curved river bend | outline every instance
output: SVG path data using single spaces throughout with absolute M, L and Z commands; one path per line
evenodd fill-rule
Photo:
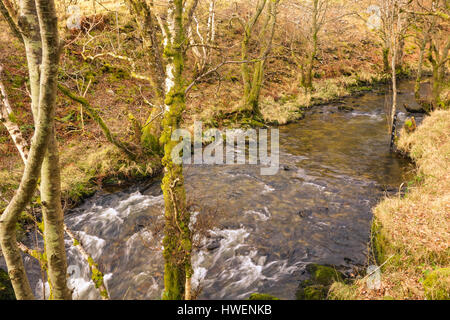
M 199 299 L 244 299 L 254 292 L 270 293 L 281 298 L 293 299 L 300 280 L 305 279 L 304 268 L 309 263 L 331 264 L 347 268 L 365 263 L 371 218 L 371 209 L 386 192 L 395 192 L 403 181 L 408 164 L 389 152 L 389 138 L 384 110 L 385 96 L 369 93 L 360 97 L 345 99 L 342 103 L 316 107 L 308 111 L 305 119 L 280 128 L 280 172 L 274 176 L 261 176 L 258 166 L 243 165 L 225 166 L 186 166 L 185 173 L 188 194 L 194 194 L 197 201 L 216 206 L 221 213 L 214 218 L 216 226 L 211 230 L 202 247 L 193 256 L 194 270 L 193 287 L 200 284 L 202 290 Z M 95 196 L 66 216 L 66 224 L 77 233 L 85 247 L 104 272 L 106 283 L 112 299 L 160 299 L 163 281 L 163 261 L 161 251 L 148 246 L 154 236 L 147 226 L 162 219 L 163 203 L 158 183 L 142 191 L 137 186 L 118 193 Z M 71 276 L 69 281 L 75 289 L 75 299 L 98 299 L 98 294 L 89 279 L 89 269 L 75 248 L 67 239 L 68 254 Z M 42 296 L 42 285 L 37 264 L 26 257 L 27 269 L 37 295 Z M 412 93 L 399 94 L 400 105 L 415 103 Z M 411 84 L 403 83 L 400 89 L 411 93 Z M 407 115 L 401 108 L 399 118 L 403 121 Z

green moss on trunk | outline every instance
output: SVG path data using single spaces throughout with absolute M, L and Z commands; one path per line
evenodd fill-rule
M 163 243 L 164 249 L 163 254 L 165 261 L 165 268 L 164 281 L 165 287 L 162 299 L 169 300 L 180 300 L 190 296 L 185 291 L 186 279 L 191 277 L 192 272 L 191 259 L 192 244 L 189 226 L 190 214 L 186 207 L 186 198 L 182 164 L 176 163 L 172 157 L 172 151 L 179 142 L 171 139 L 173 132 L 180 127 L 183 112 L 185 108 L 185 93 L 182 75 L 184 64 L 184 59 L 182 47 L 184 41 L 183 24 L 183 6 L 181 0 L 169 1 L 168 29 L 173 33 L 167 35 L 167 44 L 164 51 L 169 70 L 167 82 L 172 84 L 166 95 L 165 101 L 166 109 L 162 125 L 163 130 L 161 135 L 160 142 L 164 147 L 164 155 L 162 162 L 164 169 L 164 177 L 161 185 L 165 203 L 165 226 Z

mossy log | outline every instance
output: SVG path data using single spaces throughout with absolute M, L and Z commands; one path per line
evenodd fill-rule
M 101 116 L 99 114 L 90 104 L 85 98 L 79 96 L 74 93 L 69 89 L 62 84 L 58 84 L 58 89 L 65 95 L 71 99 L 81 104 L 98 125 L 99 125 L 108 141 L 112 143 L 126 154 L 131 160 L 136 160 L 137 156 L 127 145 L 116 138 L 112 133 Z

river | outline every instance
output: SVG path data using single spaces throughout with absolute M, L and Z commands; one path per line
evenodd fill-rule
M 339 103 L 314 107 L 307 112 L 303 120 L 280 127 L 280 171 L 275 176 L 260 176 L 260 167 L 253 165 L 208 165 L 186 166 L 185 173 L 187 192 L 198 204 L 206 204 L 215 211 L 210 214 L 214 223 L 193 256 L 193 287 L 201 287 L 198 299 L 244 299 L 254 292 L 268 293 L 284 299 L 294 299 L 300 281 L 306 278 L 305 267 L 308 263 L 330 264 L 346 270 L 365 264 L 372 216 L 371 209 L 386 193 L 396 193 L 410 167 L 407 162 L 390 152 L 385 111 L 385 94 L 370 92 L 359 97 L 346 98 Z M 160 299 L 163 285 L 163 262 L 159 235 L 152 227 L 163 220 L 163 201 L 158 181 L 144 187 L 140 185 L 115 193 L 99 193 L 66 215 L 66 223 L 80 238 L 86 249 L 102 269 L 111 299 Z M 75 299 L 98 299 L 99 295 L 90 280 L 89 269 L 69 239 L 67 240 L 70 280 Z M 401 123 L 408 115 L 402 103 L 414 104 L 411 82 L 401 82 L 399 90 L 399 118 Z M 36 294 L 42 298 L 42 283 L 38 265 L 31 258 L 25 257 L 27 270 Z

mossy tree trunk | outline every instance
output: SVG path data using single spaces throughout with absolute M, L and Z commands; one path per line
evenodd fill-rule
M 42 214 L 44 226 L 44 233 L 45 250 L 47 261 L 49 282 L 52 288 L 53 298 L 59 300 L 71 300 L 71 293 L 67 286 L 67 263 L 64 240 L 63 215 L 63 211 L 61 205 L 61 186 L 58 145 L 56 139 L 54 126 L 52 120 L 47 151 L 44 158 L 41 170 L 41 192 Z M 41 81 L 39 105 L 46 104 L 56 105 L 57 78 L 60 53 L 60 45 L 59 41 L 57 19 L 54 1 L 37 0 L 36 3 L 42 37 L 42 64 L 40 70 L 40 79 Z
M 19 216 L 31 199 L 35 190 L 39 176 L 39 173 L 46 150 L 49 136 L 51 133 L 50 129 L 45 122 L 37 122 L 39 115 L 37 114 L 39 94 L 33 94 L 39 82 L 34 80 L 39 78 L 39 70 L 29 65 L 30 85 L 32 92 L 31 92 L 34 103 L 32 107 L 34 118 L 38 125 L 35 129 L 34 135 L 32 139 L 29 156 L 21 182 L 17 191 L 0 218 L 0 241 L 4 258 L 7 265 L 8 271 L 14 290 L 17 299 L 35 299 L 26 275 L 23 263 L 16 239 L 16 231 L 15 227 Z M 28 61 L 31 54 L 40 58 L 41 46 L 39 27 L 35 4 L 33 0 L 21 1 L 21 7 L 19 19 L 19 23 L 27 27 L 23 35 L 27 52 Z M 52 116 L 54 111 L 52 106 L 40 114 L 41 119 L 49 120 Z
M 242 61 L 249 61 L 249 50 L 248 46 L 252 35 L 253 30 L 263 11 L 266 4 L 267 0 L 260 0 L 254 13 L 250 20 L 246 23 L 240 19 L 238 20 L 241 24 L 243 28 L 243 38 L 241 46 L 241 57 Z M 241 71 L 243 82 L 243 111 L 248 111 L 253 112 L 257 107 L 257 102 L 254 96 L 251 96 L 252 88 L 250 65 L 249 63 L 243 63 L 241 66 Z
M 415 97 L 418 102 L 426 105 L 426 109 L 437 109 L 445 106 L 445 102 L 441 100 L 442 89 L 445 87 L 444 83 L 449 59 L 450 41 L 448 35 L 448 31 L 446 27 L 449 21 L 449 8 L 448 1 L 441 1 L 439 0 L 421 4 L 412 14 L 417 21 L 415 30 L 422 38 L 420 45 L 420 52 L 418 70 L 415 87 Z M 426 47 L 429 42 L 429 47 L 426 54 L 427 60 L 432 64 L 432 94 L 431 101 L 425 101 L 421 98 L 419 93 L 423 60 L 424 59 Z
M 306 63 L 305 71 L 302 72 L 302 85 L 305 89 L 305 91 L 312 90 L 313 84 L 312 84 L 314 64 L 317 55 L 318 43 L 318 33 L 320 28 L 319 19 L 321 7 L 320 9 L 319 4 L 319 0 L 313 0 L 312 14 L 311 18 L 311 44 L 312 48 L 308 56 Z
M 139 32 L 143 41 L 144 50 L 148 53 L 148 63 L 150 71 L 149 79 L 153 94 L 153 99 L 152 108 L 146 122 L 142 127 L 141 140 L 141 144 L 146 152 L 159 154 L 162 150 L 160 143 L 160 138 L 162 130 L 162 122 L 164 111 L 167 107 L 164 102 L 167 91 L 166 79 L 171 76 L 166 76 L 168 66 L 163 52 L 165 47 L 162 47 L 158 37 L 158 25 L 165 41 L 164 46 L 169 36 L 168 26 L 165 19 L 161 18 L 158 14 L 153 0 L 127 0 L 132 14 L 136 20 Z M 189 0 L 183 2 L 183 24 L 184 30 L 189 27 L 195 10 L 198 4 L 199 0 Z
M 396 60 L 396 68 L 397 72 L 399 71 L 403 71 L 403 59 L 404 55 L 405 37 L 402 31 L 399 36 L 397 47 Z
M 163 50 L 158 39 L 156 18 L 152 0 L 127 0 L 130 7 L 131 11 L 135 18 L 141 38 L 142 38 L 144 50 L 148 53 L 148 62 L 150 73 L 148 78 L 152 89 L 154 98 L 153 105 L 148 117 L 147 121 L 142 128 L 141 139 L 141 143 L 145 150 L 150 153 L 160 153 L 160 147 L 159 140 L 161 132 L 162 112 L 164 101 L 165 92 L 164 88 L 165 70 L 163 59 Z
M 445 105 L 441 99 L 441 95 L 443 88 L 446 70 L 446 66 L 448 59 L 450 48 L 450 40 L 447 40 L 442 49 L 440 51 L 437 46 L 436 42 L 431 41 L 428 58 L 432 66 L 433 71 L 432 82 L 432 103 L 434 110 L 442 107 Z
M 168 7 L 167 26 L 164 55 L 167 60 L 166 77 L 166 97 L 165 102 L 166 108 L 162 125 L 163 129 L 160 141 L 164 148 L 164 156 L 162 160 L 164 167 L 164 177 L 162 181 L 162 187 L 165 204 L 165 226 L 163 243 L 164 247 L 163 255 L 165 260 L 164 285 L 163 299 L 170 300 L 178 300 L 190 297 L 190 292 L 186 292 L 186 287 L 190 289 L 190 279 L 192 274 L 191 257 L 192 246 L 191 241 L 191 235 L 189 227 L 190 215 L 186 207 L 186 198 L 182 164 L 175 163 L 172 157 L 172 151 L 179 142 L 171 139 L 173 133 L 180 125 L 185 107 L 185 95 L 183 79 L 183 67 L 184 63 L 183 46 L 185 39 L 183 29 L 183 0 L 168 0 Z
M 417 69 L 417 73 L 415 81 L 414 91 L 414 95 L 417 102 L 420 102 L 421 98 L 420 94 L 420 90 L 422 78 L 423 68 L 423 62 L 425 54 L 426 46 L 429 40 L 429 35 L 430 34 L 426 33 L 420 43 L 419 50 L 419 56 Z
M 260 94 L 264 78 L 264 69 L 266 61 L 271 50 L 276 25 L 277 7 L 279 0 L 259 0 L 255 13 L 248 22 L 238 19 L 244 29 L 241 47 L 241 58 L 243 62 L 241 68 L 241 72 L 244 85 L 242 107 L 241 111 L 245 116 L 260 117 L 259 102 Z M 261 36 L 262 41 L 260 51 L 260 56 L 252 62 L 249 56 L 249 43 L 256 24 L 262 14 L 267 2 L 268 2 L 267 15 L 262 27 Z M 253 63 L 253 73 L 250 66 Z
M 53 133 L 50 137 L 49 143 L 46 155 L 44 159 L 41 171 L 41 185 L 40 189 L 41 193 L 42 215 L 44 228 L 43 232 L 48 270 L 48 280 L 51 285 L 52 291 L 52 298 L 58 300 L 72 300 L 72 295 L 67 285 L 67 262 L 65 249 L 63 220 L 64 216 L 61 204 L 61 184 L 58 146 L 53 129 Z
M 389 49 L 388 47 L 384 47 L 382 50 L 383 62 L 383 72 L 384 74 L 388 74 L 390 72 L 389 57 Z
M 114 145 L 120 150 L 127 155 L 130 160 L 136 161 L 139 155 L 129 144 L 120 140 L 109 128 L 97 110 L 83 97 L 79 96 L 63 85 L 59 83 L 58 86 L 59 91 L 74 101 L 80 103 L 84 107 L 91 118 L 99 125 L 107 140 Z

